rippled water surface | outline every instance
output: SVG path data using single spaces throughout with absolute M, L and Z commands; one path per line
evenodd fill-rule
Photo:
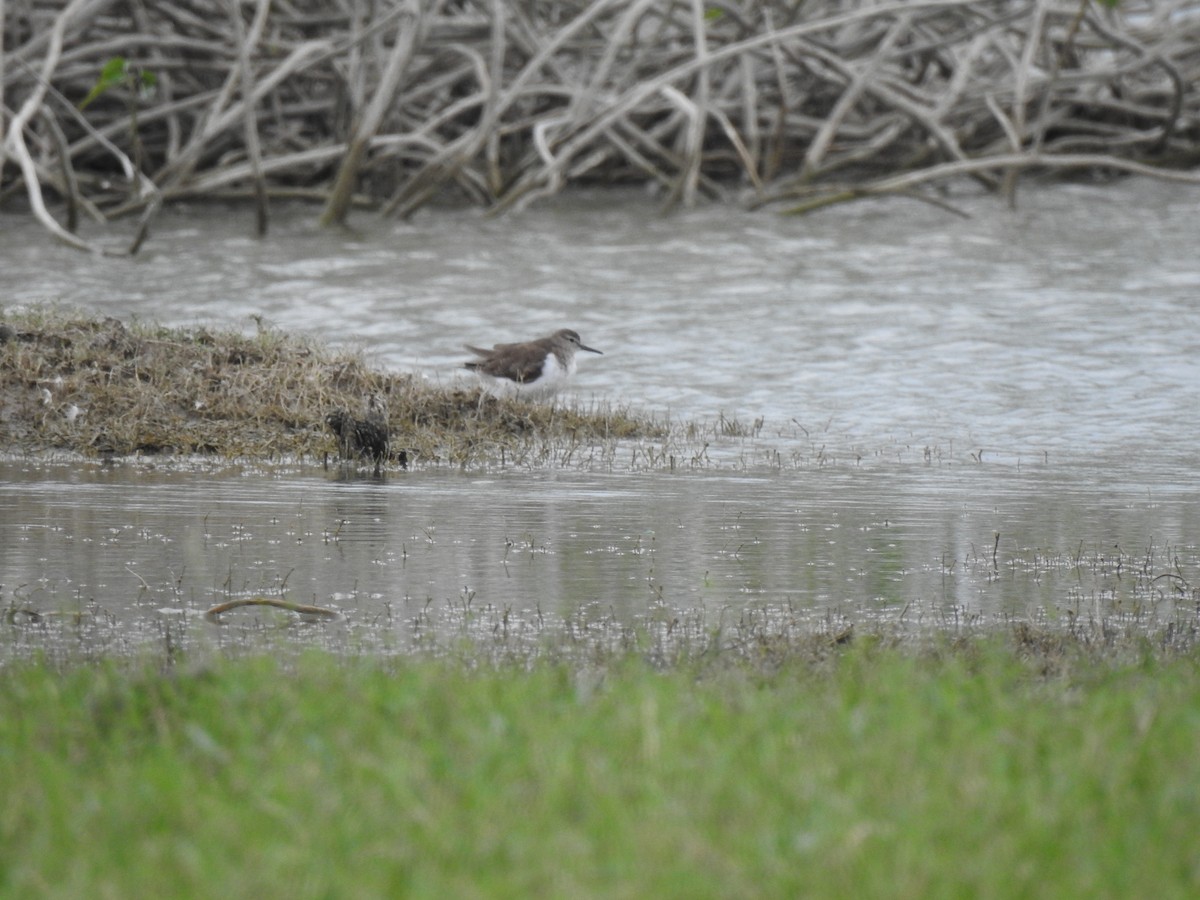
M 353 232 L 319 231 L 313 209 L 278 209 L 268 240 L 250 238 L 252 213 L 201 206 L 166 212 L 140 258 L 95 260 L 55 246 L 26 220 L 0 215 L 7 303 L 56 299 L 107 315 L 247 327 L 252 313 L 279 327 L 361 347 L 379 364 L 447 382 L 460 377 L 461 344 L 520 339 L 569 325 L 606 355 L 583 358 L 572 390 L 582 401 L 612 401 L 678 419 L 735 419 L 759 436 L 718 442 L 704 471 L 638 473 L 635 469 L 392 473 L 385 481 L 338 481 L 319 467 L 202 471 L 15 460 L 0 465 L 0 603 L 11 609 L 90 610 L 111 641 L 165 640 L 171 622 L 190 622 L 221 599 L 265 593 L 338 608 L 345 639 L 400 649 L 461 628 L 532 634 L 550 618 L 568 630 L 604 620 L 655 628 L 684 620 L 711 631 L 752 613 L 816 623 L 881 615 L 944 624 L 979 618 L 1176 615 L 1200 574 L 1195 568 L 1200 389 L 1200 270 L 1195 251 L 1196 194 L 1143 181 L 1111 185 L 1027 186 L 1015 211 L 985 197 L 950 197 L 971 219 L 905 200 L 849 207 L 801 219 L 713 206 L 663 216 L 639 194 L 578 195 L 495 221 L 471 211 L 424 212 L 405 224 L 358 216 Z M 66 621 L 25 615 L 9 623 L 23 642 Z
M 380 480 L 338 480 L 320 470 L 187 472 L 101 465 L 13 465 L 0 466 L 0 496 L 10 639 L 22 647 L 76 640 L 122 652 L 170 640 L 220 642 L 229 631 L 203 618 L 207 609 L 239 598 L 280 597 L 337 611 L 338 623 L 306 625 L 313 639 L 380 651 L 405 650 L 430 639 L 442 646 L 455 635 L 496 642 L 506 650 L 568 634 L 604 633 L 607 627 L 672 630 L 681 623 L 696 635 L 758 627 L 830 629 L 870 621 L 953 629 L 1014 620 L 1072 624 L 1124 621 L 1141 627 L 1194 618 L 1194 595 L 1181 578 L 1197 572 L 1197 490 L 1168 484 L 1096 484 L 1082 473 L 978 467 L 818 469 L 775 474 L 409 473 Z M 227 614 L 226 620 L 268 627 L 280 614 L 258 609 Z

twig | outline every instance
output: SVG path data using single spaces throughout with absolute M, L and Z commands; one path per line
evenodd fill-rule
M 262 171 L 262 155 L 255 106 L 249 99 L 254 95 L 254 81 L 251 57 L 251 50 L 257 43 L 262 33 L 270 7 L 271 0 L 258 0 L 249 36 L 241 16 L 241 3 L 237 0 L 227 0 L 238 46 L 241 94 L 244 100 L 244 133 L 248 158 L 253 177 L 256 206 L 256 232 L 261 237 L 266 235 L 269 225 L 269 211 L 266 188 Z
M 351 205 L 406 216 L 450 189 L 498 214 L 582 182 L 657 181 L 673 203 L 726 195 L 731 184 L 746 187 L 750 204 L 802 201 L 812 207 L 882 192 L 911 191 L 932 179 L 965 176 L 1014 196 L 1017 179 L 1031 168 L 1163 174 L 1167 162 L 1183 171 L 1200 161 L 1200 93 L 1186 89 L 1200 80 L 1194 0 L 1168 0 L 1102 10 L 1090 0 L 925 0 L 725 3 L 702 0 L 565 0 L 559 3 L 422 0 L 301 5 L 285 0 L 226 0 L 215 17 L 190 4 L 75 0 L 61 5 L 39 2 L 0 6 L 6 44 L 0 63 L 0 94 L 16 111 L 5 127 L 0 172 L 0 201 L 19 187 L 38 221 L 69 245 L 98 252 L 132 252 L 140 243 L 158 203 L 186 197 L 253 196 L 265 229 L 268 198 L 286 195 L 320 200 L 328 222 L 342 221 Z M 70 223 L 73 208 L 104 220 L 139 211 L 143 217 L 130 250 L 108 251 L 73 235 L 48 210 L 60 195 Z M 109 99 L 88 106 L 85 119 L 74 106 L 115 56 L 158 78 L 155 97 L 132 97 L 133 83 L 114 85 Z M 114 158 L 135 187 L 131 192 L 111 184 Z M 136 115 L 133 160 L 118 150 Z
M 219 624 L 221 615 L 234 609 L 249 606 L 264 606 L 282 609 L 300 615 L 311 615 L 329 618 L 337 618 L 341 616 L 337 610 L 313 605 L 299 604 L 277 598 L 257 596 L 248 598 L 241 598 L 225 602 L 211 607 L 205 614 L 205 618 L 212 622 Z

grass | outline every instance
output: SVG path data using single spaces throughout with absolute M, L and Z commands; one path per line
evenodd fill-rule
M 963 637 L 906 638 L 855 626 L 815 633 L 753 620 L 728 623 L 721 640 L 703 623 L 652 622 L 645 634 L 577 629 L 510 642 L 506 611 L 489 644 L 475 630 L 408 656 L 252 651 L 229 642 L 209 659 L 168 644 L 161 658 L 2 662 L 0 672 L 0 897 L 393 897 L 1125 896 L 1190 897 L 1200 892 L 1200 859 L 1193 851 L 1200 814 L 1200 665 L 1194 623 L 1184 619 L 1155 634 L 1110 623 L 1043 630 L 1024 624 Z M 324 416 L 373 392 L 387 397 L 394 446 L 428 462 L 568 460 L 626 436 L 638 438 L 646 465 L 667 468 L 705 458 L 678 441 L 756 437 L 763 425 L 721 418 L 710 434 L 691 424 L 666 434 L 634 416 L 507 404 L 370 369 L 361 359 L 267 330 L 251 336 L 93 319 L 37 308 L 0 314 L 0 451 L 64 449 L 88 455 L 320 456 L 334 447 Z M 0 625 L 15 641 L 39 614 L 11 606 Z
M 378 394 L 387 402 L 393 456 L 420 463 L 465 465 L 488 460 L 536 464 L 576 461 L 623 438 L 660 438 L 666 430 L 648 419 L 618 408 L 581 409 L 499 400 L 479 391 L 436 387 L 413 375 L 373 370 L 358 353 L 334 351 L 317 342 L 263 328 L 254 336 L 202 327 L 179 328 L 98 318 L 50 307 L 0 311 L 0 452 L 64 450 L 97 457 L 196 454 L 225 458 L 320 458 L 336 452 L 336 441 L 326 425 L 326 415 L 340 408 L 360 415 L 365 395 Z
M 1052 673 L 1019 642 L 995 637 L 916 650 L 857 641 L 818 662 L 800 657 L 769 672 L 737 665 L 681 666 L 658 671 L 629 656 L 601 667 L 557 664 L 479 669 L 426 658 L 364 661 L 314 654 L 283 663 L 261 656 L 169 669 L 114 660 L 95 666 L 9 665 L 0 679 L 0 895 L 29 897 L 182 896 L 256 897 L 643 897 L 859 896 L 924 897 L 1196 896 L 1200 882 L 1194 835 L 1200 823 L 1200 658 L 1147 652 L 1119 662 L 1106 655 L 1073 654 Z
M 595 403 L 588 407 L 496 398 L 478 389 L 437 385 L 416 375 L 373 368 L 358 351 L 333 349 L 317 340 L 260 326 L 254 335 L 202 326 L 177 328 L 146 321 L 125 322 L 46 304 L 7 308 L 0 304 L 0 454 L 17 455 L 62 452 L 100 459 L 143 459 L 158 464 L 173 457 L 220 461 L 329 461 L 338 457 L 339 444 L 326 419 L 341 409 L 359 421 L 367 416 L 366 398 L 375 394 L 385 402 L 391 439 L 388 466 L 498 466 L 674 472 L 725 465 L 773 469 L 862 463 L 864 459 L 893 459 L 914 453 L 909 445 L 866 448 L 824 426 L 811 432 L 795 420 L 768 429 L 762 417 L 747 421 L 721 413 L 704 421 L 662 421 L 623 404 Z M 925 448 L 924 463 L 949 461 L 944 448 Z M 784 439 L 783 445 L 758 440 L 773 435 Z

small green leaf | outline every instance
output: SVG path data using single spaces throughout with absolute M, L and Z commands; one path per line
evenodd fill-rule
M 704 18 L 707 21 L 714 21 L 722 18 L 725 14 L 723 10 L 717 7 L 709 7 L 705 9 Z
M 158 78 L 152 71 L 142 70 L 140 73 L 140 80 L 138 93 L 139 99 L 145 100 L 154 96 L 156 90 Z
M 97 81 L 93 86 L 84 100 L 79 103 L 78 108 L 82 110 L 112 86 L 122 83 L 127 77 L 128 71 L 128 61 L 123 57 L 118 56 L 108 60 L 103 67 Z
M 118 56 L 110 59 L 104 66 L 101 72 L 99 83 L 107 87 L 120 83 L 128 77 L 128 61 L 123 57 Z
M 108 59 L 102 68 L 98 80 L 78 107 L 82 110 L 111 87 L 122 85 L 132 90 L 136 90 L 139 99 L 144 100 L 154 95 L 158 80 L 155 73 L 131 65 L 126 58 L 119 56 Z

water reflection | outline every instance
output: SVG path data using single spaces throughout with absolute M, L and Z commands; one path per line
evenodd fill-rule
M 458 629 L 484 634 L 523 629 L 534 642 L 547 630 L 590 619 L 634 628 L 693 620 L 711 629 L 759 610 L 781 611 L 802 624 L 907 619 L 915 627 L 943 627 L 1010 620 L 1131 617 L 1150 627 L 1193 612 L 1190 589 L 1200 554 L 1187 540 L 1197 532 L 1197 491 L 1168 485 L 1095 487 L 1083 473 L 995 466 L 808 471 L 784 474 L 605 475 L 592 473 L 490 474 L 409 473 L 382 481 L 340 481 L 316 468 L 264 473 L 235 469 L 204 475 L 121 466 L 34 466 L 0 465 L 1 543 L 4 554 L 1 604 L 9 610 L 7 640 L 21 645 L 61 639 L 74 614 L 111 627 L 125 651 L 147 643 L 220 642 L 230 633 L 202 618 L 208 608 L 238 597 L 268 596 L 335 609 L 343 615 L 338 626 L 308 626 L 319 643 L 330 636 L 399 651 Z M 232 621 L 273 628 L 279 612 L 259 609 L 230 614 Z

